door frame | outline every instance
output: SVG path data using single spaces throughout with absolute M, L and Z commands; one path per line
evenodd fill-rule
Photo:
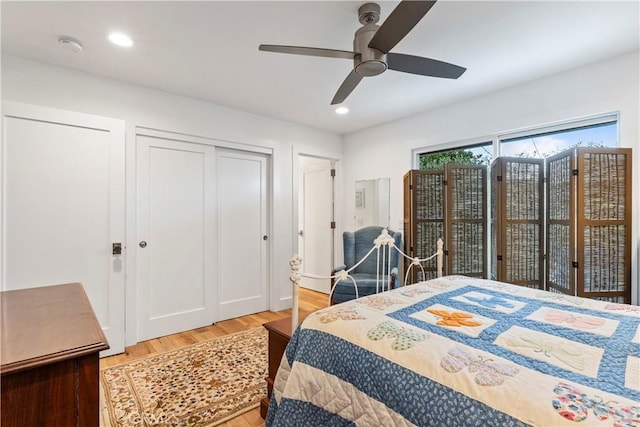
M 334 220 L 336 224 L 334 231 L 332 268 L 341 264 L 343 257 L 342 239 L 341 238 L 345 222 L 341 214 L 342 210 L 343 188 L 342 153 L 329 151 L 300 150 L 292 146 L 292 196 L 293 200 L 292 207 L 293 211 L 292 218 L 292 246 L 293 250 L 292 255 L 299 253 L 298 230 L 300 216 L 299 207 L 299 202 L 301 195 L 301 191 L 299 187 L 300 177 L 300 172 L 299 156 L 314 157 L 328 160 L 334 162 L 336 173 L 334 179 Z

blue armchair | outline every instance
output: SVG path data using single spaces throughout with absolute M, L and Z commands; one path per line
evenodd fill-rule
M 343 232 L 344 265 L 338 267 L 332 272 L 332 276 L 339 271 L 351 268 L 364 257 L 374 245 L 374 241 L 381 233 L 384 227 L 374 226 L 369 226 L 353 232 Z M 349 273 L 355 279 L 358 289 L 358 296 L 360 297 L 376 293 L 377 255 L 375 250 L 365 261 Z M 333 278 L 331 284 L 333 291 L 331 303 L 335 304 L 354 299 L 356 296 L 353 281 L 349 279 L 341 280 L 336 282 Z M 390 252 L 391 261 L 390 282 L 391 288 L 395 288 L 398 281 L 398 251 L 392 248 Z M 396 247 L 401 248 L 402 233 L 387 229 L 388 233 L 394 240 Z M 387 265 L 380 256 L 380 274 L 387 272 Z M 380 280 L 386 282 L 387 275 L 383 275 Z

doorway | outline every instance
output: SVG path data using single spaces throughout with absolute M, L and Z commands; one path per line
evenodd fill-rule
M 333 267 L 334 255 L 335 224 L 334 219 L 334 189 L 335 161 L 311 156 L 298 155 L 299 173 L 298 224 L 298 242 L 299 254 L 302 259 L 301 271 L 303 275 L 329 276 Z M 302 276 L 300 286 L 326 294 L 330 293 L 330 279 L 310 279 Z

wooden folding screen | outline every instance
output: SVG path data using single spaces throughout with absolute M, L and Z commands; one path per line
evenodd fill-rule
M 631 297 L 631 178 L 632 149 L 608 149 L 580 148 L 561 153 L 547 160 L 548 180 L 547 192 L 548 204 L 547 246 L 548 260 L 548 272 L 547 281 L 550 289 L 567 294 L 601 299 L 614 302 L 630 303 Z
M 579 148 L 565 151 L 547 159 L 497 158 L 492 165 L 492 277 L 502 281 L 566 294 L 627 303 L 631 302 L 631 175 L 632 149 L 604 148 Z M 404 178 L 404 213 L 405 253 L 422 258 L 433 254 L 437 238 L 443 238 L 445 245 L 445 274 L 460 274 L 486 278 L 486 199 L 486 170 L 485 166 L 449 164 L 442 170 L 408 172 Z M 426 279 L 436 276 L 435 262 L 427 263 Z M 543 207 L 544 170 L 546 173 L 546 212 Z M 424 279 L 415 272 L 410 279 L 410 283 Z M 546 270 L 544 260 L 543 247 L 546 247 Z
M 543 197 L 544 161 L 540 159 L 514 158 L 497 158 L 492 164 L 491 177 L 492 211 L 491 217 L 492 221 L 492 279 L 539 289 L 544 289 L 543 256 Z
M 404 211 L 405 253 L 413 257 L 425 258 L 435 253 L 437 239 L 442 238 L 444 242 L 445 257 L 444 270 L 445 274 L 461 274 L 478 277 L 486 277 L 487 252 L 486 241 L 487 184 L 486 179 L 486 167 L 478 165 L 461 165 L 449 164 L 442 170 L 413 170 L 404 175 Z M 425 268 L 425 277 L 423 278 L 420 270 L 413 269 L 409 283 L 436 277 L 436 259 L 423 264 Z M 405 261 L 405 272 L 411 262 Z

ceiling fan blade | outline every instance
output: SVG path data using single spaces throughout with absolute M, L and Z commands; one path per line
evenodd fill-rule
M 387 63 L 388 69 L 409 73 L 426 76 L 454 79 L 459 78 L 466 70 L 466 68 L 445 62 L 423 57 L 394 53 L 387 53 Z
M 420 1 L 404 0 L 394 9 L 385 21 L 380 27 L 369 43 L 368 47 L 376 49 L 384 53 L 388 53 L 397 43 L 401 41 L 432 7 L 437 1 Z
M 339 88 L 330 104 L 332 105 L 339 104 L 343 102 L 355 88 L 359 83 L 363 77 L 359 75 L 353 69 Z
M 353 59 L 357 55 L 355 52 L 339 50 L 296 46 L 272 45 L 259 44 L 259 51 L 264 51 L 280 53 L 303 55 L 309 56 L 328 57 L 336 58 Z

